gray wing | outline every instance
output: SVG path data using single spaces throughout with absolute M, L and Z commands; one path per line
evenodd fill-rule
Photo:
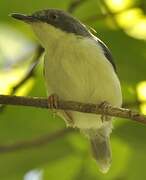
M 99 39 L 97 38 L 96 40 L 101 47 L 103 51 L 105 56 L 109 61 L 112 65 L 116 73 L 116 65 L 115 64 L 111 53 L 107 46 Z

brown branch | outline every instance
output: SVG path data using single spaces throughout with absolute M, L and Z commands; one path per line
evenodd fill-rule
M 90 23 L 97 20 L 101 20 L 106 18 L 109 17 L 109 13 L 105 13 L 101 14 L 98 14 L 88 17 L 83 20 L 85 24 L 86 23 Z M 129 8 L 116 12 L 112 12 L 111 11 L 110 16 L 120 15 L 119 14 L 127 10 Z
M 36 67 L 39 61 L 40 56 L 41 56 L 44 51 L 44 49 L 39 45 L 37 48 L 36 52 L 33 58 L 32 62 L 29 67 L 26 73 L 22 79 L 17 83 L 19 84 L 17 84 L 12 88 L 11 95 L 13 95 L 26 81 L 31 78 L 34 74 L 35 67 Z
M 114 18 L 116 17 L 112 15 L 112 12 L 108 6 L 106 1 L 104 0 L 99 0 L 99 1 L 107 13 L 111 19 L 115 26 L 121 29 L 121 28 L 118 23 L 116 18 Z
M 106 18 L 111 16 L 112 17 L 120 14 L 127 11 L 135 8 L 139 8 L 143 10 L 145 9 L 143 8 L 146 8 L 142 2 L 138 3 L 140 4 L 134 5 L 136 4 L 127 7 L 121 10 L 115 12 L 109 11 L 109 7 L 108 10 L 106 7 L 106 12 L 102 14 L 96 14 L 92 16 L 88 17 L 83 20 L 85 24 L 86 23 L 90 23 L 93 22 L 97 20 L 102 20 Z M 100 3 L 102 4 L 103 2 L 105 6 L 105 2 L 102 1 Z M 107 8 L 107 5 L 106 6 Z
M 34 76 L 34 72 L 36 67 L 39 62 L 39 60 L 41 56 L 44 51 L 44 49 L 39 45 L 36 50 L 36 52 L 33 58 L 31 63 L 28 68 L 28 69 L 25 74 L 23 78 L 13 87 L 12 88 L 11 93 L 10 91 L 10 95 L 14 95 L 19 88 L 32 77 Z M 5 106 L 3 105 L 1 106 L 0 107 L 0 111 L 1 111 L 3 110 Z
M 13 152 L 18 150 L 22 150 L 36 147 L 42 147 L 44 145 L 48 144 L 48 143 L 57 139 L 64 136 L 65 135 L 71 132 L 72 130 L 68 128 L 63 129 L 59 130 L 58 131 L 51 134 L 45 135 L 38 138 L 33 139 L 31 140 L 23 141 L 11 144 L 5 145 L 0 145 L 0 153 L 4 153 Z
M 88 0 L 73 0 L 70 5 L 69 4 L 68 11 L 69 13 L 73 13 L 77 7 L 83 3 L 84 2 Z
M 58 101 L 58 109 L 67 110 L 77 111 L 80 112 L 107 115 L 116 117 L 125 118 L 145 124 L 146 124 L 146 116 L 140 114 L 129 109 L 113 107 L 110 105 L 106 105 L 106 109 L 103 105 L 99 104 L 95 105 L 97 104 L 86 103 L 88 104 L 78 102 L 68 101 L 60 101 L 62 100 Z M 4 95 L 0 95 L 0 104 L 15 105 L 31 106 L 41 108 L 48 108 L 48 102 L 46 98 L 30 97 L 14 96 Z

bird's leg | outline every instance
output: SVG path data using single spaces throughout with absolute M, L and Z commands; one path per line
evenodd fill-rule
M 51 94 L 48 98 L 48 108 L 52 110 L 53 110 L 54 116 L 56 112 L 56 109 L 58 109 L 58 104 L 59 98 L 57 94 Z M 62 111 L 61 114 L 63 113 L 64 120 L 66 121 L 67 126 L 72 127 L 74 127 L 74 123 L 73 118 L 71 112 L 67 111 Z
M 68 127 L 73 127 L 74 129 L 75 125 L 71 112 L 67 111 L 65 111 L 66 117 L 66 123 Z
M 98 106 L 103 109 L 103 113 L 101 114 L 101 118 L 102 122 L 110 120 L 109 119 L 109 118 L 105 113 L 107 112 L 111 105 L 106 101 L 104 101 Z
M 48 98 L 48 108 L 51 109 L 57 109 L 58 108 L 58 104 L 59 98 L 56 94 L 51 94 Z

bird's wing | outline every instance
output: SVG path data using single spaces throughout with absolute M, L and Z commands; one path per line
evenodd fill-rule
M 116 73 L 116 65 L 115 64 L 111 53 L 107 46 L 103 43 L 100 39 L 96 38 L 96 43 L 97 41 L 98 45 L 100 45 L 103 51 L 105 56 L 107 59 L 112 65 Z

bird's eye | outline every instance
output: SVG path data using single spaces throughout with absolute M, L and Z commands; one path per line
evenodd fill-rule
M 50 14 L 50 18 L 53 20 L 56 20 L 58 17 L 58 15 L 56 14 Z

